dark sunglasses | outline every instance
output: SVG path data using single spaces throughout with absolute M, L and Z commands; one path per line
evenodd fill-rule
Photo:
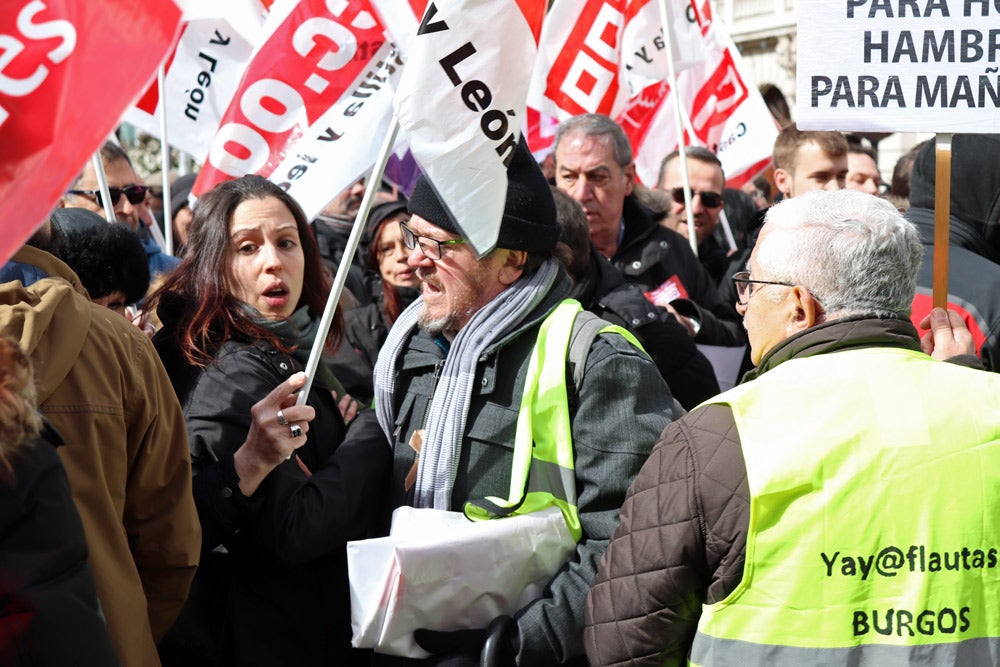
M 723 205 L 723 198 L 721 194 L 710 191 L 691 191 L 692 200 L 697 194 L 701 199 L 702 205 L 708 208 L 717 208 Z M 671 197 L 674 202 L 680 204 L 685 204 L 684 187 L 676 187 L 671 190 Z
M 145 185 L 131 184 L 123 188 L 113 187 L 108 187 L 112 207 L 117 206 L 122 195 L 125 195 L 130 204 L 137 205 L 141 203 L 145 200 L 148 189 Z M 93 197 L 99 206 L 103 206 L 103 202 L 102 195 L 100 190 L 68 190 L 68 194 L 80 195 Z

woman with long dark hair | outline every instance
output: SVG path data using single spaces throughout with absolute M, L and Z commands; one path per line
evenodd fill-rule
M 385 439 L 370 413 L 361 413 L 348 430 L 332 392 L 336 378 L 321 363 L 306 405 L 298 406 L 295 393 L 306 380 L 301 371 L 314 345 L 331 350 L 341 335 L 342 319 L 338 311 L 328 338 L 316 341 L 316 330 L 330 287 L 313 234 L 299 205 L 279 187 L 255 175 L 221 184 L 201 198 L 195 207 L 185 259 L 149 299 L 165 325 L 154 339 L 184 409 L 191 447 L 195 498 L 204 531 L 202 561 L 187 608 L 162 649 L 165 664 L 312 665 L 348 664 L 356 658 L 349 647 L 350 623 L 345 541 L 368 536 L 390 461 Z

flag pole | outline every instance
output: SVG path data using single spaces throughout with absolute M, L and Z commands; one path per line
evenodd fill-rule
M 319 323 L 315 338 L 305 370 L 307 377 L 305 384 L 298 394 L 296 405 L 303 405 L 306 401 L 325 347 L 321 342 L 326 340 L 338 303 L 347 279 L 348 273 L 365 228 L 372 201 L 378 188 L 375 184 L 380 181 L 390 154 L 395 143 L 399 128 L 399 123 L 395 113 L 374 166 L 342 258 L 338 267 L 324 311 Z
M 935 200 L 932 302 L 933 306 L 947 309 L 948 296 L 949 247 L 952 133 L 937 133 L 935 139 Z
M 678 138 L 678 149 L 684 195 L 686 216 L 688 228 L 688 240 L 693 253 L 698 256 L 698 245 L 694 222 L 691 202 L 692 196 L 690 185 L 685 144 L 685 129 L 682 117 L 681 105 L 674 62 L 672 40 L 668 17 L 667 0 L 659 0 L 658 4 L 660 12 L 667 64 L 667 77 L 672 93 L 675 122 Z
M 729 221 L 724 208 L 719 213 L 719 221 L 722 227 L 727 243 L 732 251 L 737 251 L 737 244 Z
M 111 203 L 108 185 L 100 149 L 99 147 L 92 157 L 92 163 L 98 183 L 98 187 L 101 194 L 101 199 L 107 223 L 112 223 L 116 222 L 115 214 Z
M 160 125 L 161 159 L 162 192 L 165 246 L 165 250 L 168 255 L 173 255 L 174 244 L 173 239 L 171 202 L 170 163 L 170 156 L 167 132 L 167 123 L 166 106 L 167 98 L 165 88 L 165 67 L 161 64 L 158 70 L 157 81 L 160 104 Z

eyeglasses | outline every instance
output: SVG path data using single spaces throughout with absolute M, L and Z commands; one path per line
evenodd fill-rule
M 700 196 L 703 207 L 715 209 L 723 205 L 723 198 L 721 194 L 710 191 L 695 191 L 691 190 L 691 197 L 693 199 L 695 195 Z M 674 202 L 678 204 L 685 204 L 684 187 L 676 187 L 671 189 L 671 197 Z
M 399 223 L 402 234 L 404 244 L 410 251 L 419 245 L 422 254 L 429 259 L 437 261 L 442 259 L 443 255 L 443 246 L 448 246 L 461 244 L 466 242 L 465 239 L 455 239 L 443 241 L 428 237 L 416 235 L 404 222 Z
M 117 206 L 123 193 L 131 205 L 138 205 L 144 201 L 148 190 L 147 186 L 136 184 L 131 184 L 122 188 L 116 187 L 109 187 L 108 190 L 110 197 L 112 207 Z M 96 190 L 68 190 L 67 194 L 79 195 L 93 197 L 96 202 L 99 206 L 103 206 L 103 199 L 100 189 Z
M 750 271 L 743 271 L 733 274 L 732 279 L 735 285 L 737 293 L 737 301 L 738 305 L 747 305 L 753 293 L 752 284 L 772 285 L 776 285 L 792 287 L 795 284 L 784 282 L 780 282 L 749 279 Z

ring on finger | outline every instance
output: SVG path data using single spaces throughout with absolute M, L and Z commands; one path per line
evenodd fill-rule
M 303 433 L 302 427 L 297 424 L 293 423 L 289 425 L 290 433 L 290 437 L 295 438 L 302 437 Z
M 280 408 L 277 412 L 277 421 L 280 425 L 285 426 L 290 425 Z

